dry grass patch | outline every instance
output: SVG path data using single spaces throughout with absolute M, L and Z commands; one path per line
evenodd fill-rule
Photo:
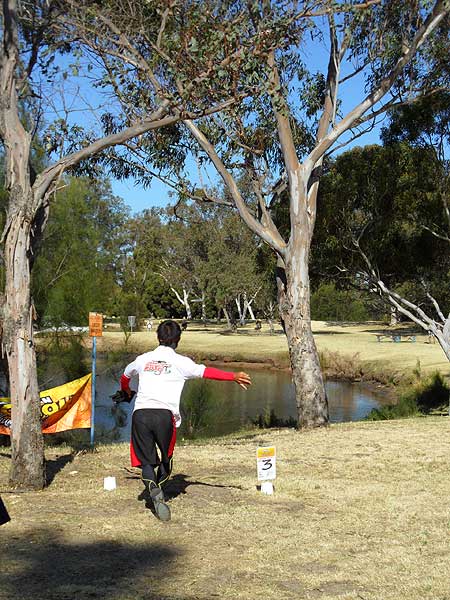
M 291 430 L 252 432 L 219 440 L 177 446 L 174 477 L 167 488 L 173 517 L 169 524 L 159 523 L 138 497 L 142 487 L 136 473 L 129 470 L 127 445 L 102 446 L 94 453 L 71 455 L 68 448 L 48 450 L 53 481 L 43 493 L 3 494 L 13 520 L 0 529 L 3 554 L 0 591 L 1 600 L 87 598 L 183 600 L 220 598 L 231 599 L 277 599 L 449 600 L 448 571 L 448 545 L 450 533 L 450 442 L 448 418 L 426 418 L 400 421 L 344 424 L 302 433 Z M 265 496 L 256 490 L 256 446 L 276 444 L 278 477 L 274 496 Z M 0 456 L 0 487 L 5 491 L 9 458 L 4 450 Z M 113 492 L 103 492 L 103 476 L 115 475 L 119 487 Z

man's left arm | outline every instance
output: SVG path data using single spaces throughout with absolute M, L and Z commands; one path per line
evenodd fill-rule
M 203 374 L 203 378 L 207 379 L 227 381 L 234 381 L 244 389 L 251 385 L 251 378 L 247 373 L 243 372 L 233 372 L 221 370 L 213 367 L 206 367 Z

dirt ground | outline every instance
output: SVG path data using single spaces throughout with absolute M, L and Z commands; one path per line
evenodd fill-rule
M 146 505 L 138 472 L 129 468 L 127 444 L 100 446 L 92 453 L 77 452 L 69 447 L 47 448 L 49 486 L 42 492 L 13 493 L 8 488 L 9 449 L 0 447 L 0 492 L 13 520 L 0 528 L 0 600 L 57 600 L 103 598 L 111 600 L 277 599 L 318 600 L 450 600 L 448 565 L 450 533 L 450 423 L 448 417 L 383 422 L 349 423 L 306 432 L 290 430 L 251 431 L 219 440 L 176 445 L 174 475 L 166 488 L 173 519 L 168 523 L 159 522 Z M 266 496 L 257 489 L 256 447 L 274 444 L 277 449 L 277 476 L 274 495 Z M 104 492 L 103 481 L 106 476 L 116 476 L 117 490 Z

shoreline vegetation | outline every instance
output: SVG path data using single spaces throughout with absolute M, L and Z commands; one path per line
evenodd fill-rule
M 337 323 L 313 321 L 312 326 L 324 376 L 327 380 L 360 382 L 373 391 L 382 392 L 386 400 L 380 408 L 372 411 L 367 418 L 375 420 L 400 418 L 428 414 L 448 414 L 450 373 L 450 366 L 439 344 L 409 322 L 393 327 L 377 322 L 351 323 Z M 180 352 L 208 365 L 215 365 L 234 370 L 258 369 L 291 371 L 285 335 L 280 326 L 271 331 L 266 323 L 256 330 L 254 321 L 233 331 L 227 330 L 222 323 L 189 321 L 179 344 Z M 62 329 L 56 336 L 51 332 L 42 332 L 37 338 L 41 351 L 41 361 L 48 373 L 49 364 L 52 371 L 65 373 L 68 380 L 81 376 L 90 370 L 90 358 L 91 340 L 85 332 L 74 335 Z M 102 360 L 104 369 L 119 380 L 123 367 L 136 356 L 157 346 L 156 323 L 151 331 L 124 332 L 115 324 L 106 323 L 102 336 L 97 338 L 97 356 Z M 292 426 L 296 419 L 284 422 L 271 413 L 262 415 L 253 423 L 263 427 Z
M 313 321 L 312 326 L 319 353 L 323 374 L 326 379 L 362 382 L 369 388 L 382 389 L 387 401 L 385 406 L 373 410 L 367 418 L 372 420 L 400 418 L 432 413 L 445 414 L 448 409 L 450 366 L 440 346 L 419 329 L 407 322 L 393 328 L 377 322 L 353 323 L 334 323 Z M 284 331 L 278 326 L 273 334 L 266 325 L 257 331 L 253 322 L 232 332 L 212 323 L 189 322 L 178 349 L 198 362 L 218 365 L 233 369 L 291 370 Z M 105 356 L 110 364 L 125 362 L 124 357 L 136 355 L 154 347 L 157 343 L 155 330 L 124 335 L 122 331 L 106 330 L 98 342 L 97 350 Z M 264 426 L 292 426 L 292 419 L 284 424 L 275 416 L 260 415 L 258 422 Z
M 426 333 L 414 327 L 409 323 L 391 327 L 377 322 L 359 323 L 333 323 L 313 321 L 312 325 L 324 376 L 332 380 L 362 381 L 370 385 L 382 386 L 390 389 L 415 382 L 419 376 L 426 376 L 438 371 L 445 379 L 450 380 L 450 365 L 439 345 L 432 342 Z M 258 332 L 252 322 L 234 332 L 226 331 L 224 327 L 209 323 L 205 326 L 198 322 L 192 322 L 182 336 L 178 351 L 190 356 L 196 361 L 236 368 L 273 369 L 290 370 L 289 359 L 285 336 L 280 326 L 276 328 L 272 335 L 265 323 Z M 138 354 L 155 347 L 157 343 L 155 330 L 135 332 L 126 336 L 119 330 L 107 329 L 97 341 L 98 352 L 111 358 Z M 400 336 L 400 342 L 394 342 L 390 336 L 396 334 Z M 90 348 L 90 340 L 85 344 Z M 380 338 L 384 333 L 388 336 Z

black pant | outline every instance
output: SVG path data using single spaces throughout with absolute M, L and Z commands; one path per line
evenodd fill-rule
M 133 466 L 141 466 L 143 470 L 143 478 L 162 484 L 170 475 L 172 467 L 172 457 L 176 439 L 176 432 L 175 421 L 171 411 L 164 409 L 139 409 L 133 412 L 131 438 L 131 461 Z M 159 467 L 155 475 L 155 467 Z
M 0 496 L 0 525 L 2 525 L 10 521 L 10 518 L 6 508 Z

